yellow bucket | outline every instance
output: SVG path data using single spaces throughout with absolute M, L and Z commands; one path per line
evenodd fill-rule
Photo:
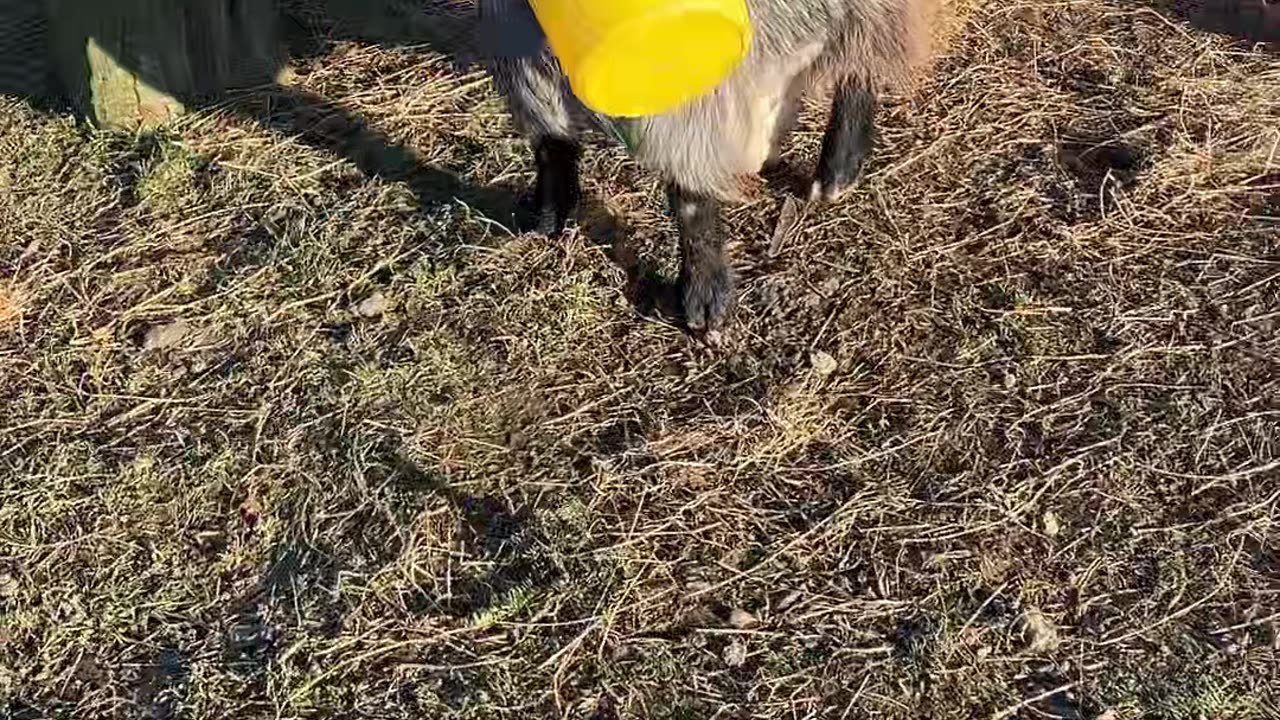
M 751 44 L 751 26 L 745 0 L 529 0 L 575 94 L 589 107 L 607 115 L 630 117 L 664 113 L 710 90 L 727 77 L 745 57 Z

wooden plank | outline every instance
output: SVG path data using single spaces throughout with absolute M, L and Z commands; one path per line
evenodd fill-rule
M 164 122 L 194 105 L 216 98 L 229 90 L 269 83 L 282 62 L 276 34 L 276 12 L 273 0 L 46 0 L 51 29 L 53 64 L 75 106 L 103 126 L 135 128 Z
M 44 11 L 40 4 L 31 0 L 0 0 L 0 94 L 11 95 L 36 99 L 46 99 L 52 95 L 49 82 L 51 76 L 46 50 L 48 39 L 48 29 Z

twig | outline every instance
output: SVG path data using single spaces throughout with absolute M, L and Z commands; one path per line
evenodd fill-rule
M 1066 692 L 1074 688 L 1079 683 L 1075 682 L 1071 682 L 1029 698 L 1015 705 L 994 714 L 991 720 L 1002 720 L 1036 703 L 1053 696 L 1059 694 Z

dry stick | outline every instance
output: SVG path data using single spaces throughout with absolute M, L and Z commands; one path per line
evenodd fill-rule
M 1218 635 L 1249 628 L 1264 624 L 1280 618 L 1280 612 L 1276 612 L 1261 618 L 1231 626 L 1214 630 L 1209 634 Z
M 1029 698 L 1013 706 L 998 712 L 992 716 L 991 720 L 1001 720 L 1014 714 L 1021 710 L 1050 697 L 1073 689 L 1079 683 L 1075 682 L 1071 682 Z
M 1005 582 L 989 595 L 979 606 L 966 620 L 957 632 L 955 636 L 961 639 L 964 633 L 977 619 L 986 608 L 998 597 L 999 597 L 1008 586 L 1010 582 Z
M 539 672 L 554 664 L 558 665 L 552 677 L 552 694 L 558 707 L 563 707 L 564 703 L 560 691 L 561 679 L 578 648 L 582 645 L 586 638 L 600 626 L 600 621 L 598 616 L 593 622 L 564 647 L 560 649 L 538 667 Z
M 1094 450 L 1117 443 L 1120 437 L 1113 437 L 1090 445 L 1077 452 L 1070 457 L 1051 468 L 1040 477 L 1044 480 L 1044 485 L 1034 494 L 1032 498 L 1014 510 L 1010 515 L 1016 520 L 1036 505 L 1052 485 L 1057 475 L 1073 465 L 1082 465 Z
M 1259 467 L 1256 467 L 1216 477 L 1197 477 L 1193 476 L 1189 479 L 1202 479 L 1206 481 L 1192 491 L 1191 496 L 1195 497 L 1208 490 L 1220 483 L 1228 483 L 1261 474 L 1265 474 L 1280 468 L 1280 459 Z
M 432 645 L 446 638 L 471 632 L 475 628 L 468 627 L 445 631 L 432 637 L 396 642 L 389 645 L 378 647 L 338 663 L 327 671 L 314 678 L 302 687 L 292 693 L 290 697 L 290 702 L 296 702 L 314 688 L 338 673 L 360 665 L 367 661 L 375 659 L 408 647 Z
M 846 720 L 853 708 L 864 692 L 871 678 L 871 673 L 867 672 L 864 676 L 862 681 L 858 689 L 850 699 L 850 700 L 841 716 L 841 720 Z

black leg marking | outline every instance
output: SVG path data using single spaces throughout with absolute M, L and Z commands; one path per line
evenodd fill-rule
M 824 137 L 815 180 L 811 192 L 811 199 L 834 200 L 855 183 L 874 144 L 874 124 L 876 108 L 876 98 L 872 92 L 855 83 L 842 81 L 836 88 L 830 119 Z
M 691 331 L 702 333 L 718 330 L 733 307 L 734 299 L 733 279 L 725 257 L 725 240 L 720 225 L 719 202 L 713 198 L 689 192 L 673 186 L 668 191 L 679 232 L 681 256 L 680 286 L 686 325 Z
M 556 235 L 563 231 L 576 206 L 579 195 L 579 180 L 578 163 L 581 153 L 579 145 L 571 140 L 553 137 L 543 137 L 535 142 L 535 154 L 537 173 L 535 196 L 537 218 L 536 231 L 548 235 Z

